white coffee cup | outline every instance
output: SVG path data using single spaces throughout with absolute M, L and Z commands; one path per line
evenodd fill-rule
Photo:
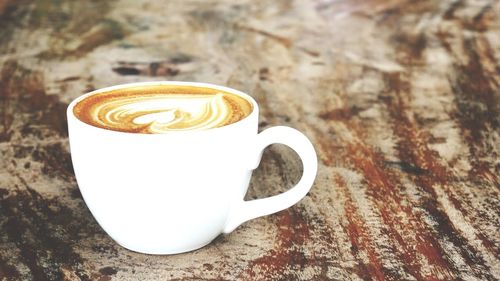
M 78 185 L 86 204 L 101 227 L 119 244 L 128 249 L 138 252 L 152 254 L 173 254 L 197 249 L 209 243 L 221 233 L 229 233 L 244 222 L 254 218 L 274 213 L 292 206 L 307 194 L 313 183 L 317 170 L 317 156 L 311 143 L 301 132 L 289 127 L 277 126 L 258 133 L 258 105 L 252 97 L 237 90 L 212 84 L 168 81 L 125 84 L 101 89 L 83 95 L 71 102 L 67 110 L 69 137 L 72 160 Z M 253 110 L 250 115 L 235 123 L 214 129 L 156 134 L 127 133 L 103 129 L 83 122 L 74 115 L 73 108 L 77 102 L 92 94 L 131 87 L 149 85 L 184 85 L 217 89 L 242 96 L 253 104 Z M 262 199 L 244 201 L 252 172 L 258 166 L 264 149 L 274 143 L 285 144 L 297 152 L 303 162 L 303 175 L 296 186 L 281 194 Z

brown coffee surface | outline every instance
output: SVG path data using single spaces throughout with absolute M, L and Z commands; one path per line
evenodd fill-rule
M 220 127 L 237 122 L 248 116 L 252 112 L 253 107 L 250 101 L 238 95 L 215 89 L 202 87 L 171 85 L 156 85 L 152 86 L 135 86 L 93 94 L 81 100 L 74 106 L 73 111 L 78 119 L 90 125 L 106 129 L 123 132 L 155 134 L 166 133 L 176 131 L 201 130 Z

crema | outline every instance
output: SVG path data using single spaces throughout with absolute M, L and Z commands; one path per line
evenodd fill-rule
M 253 111 L 252 105 L 247 99 L 235 94 L 215 89 L 202 87 L 171 85 L 156 85 L 152 86 L 138 86 L 96 93 L 86 97 L 77 103 L 73 110 L 76 117 L 82 121 L 93 126 L 116 131 L 134 133 L 157 134 L 179 131 L 202 130 L 220 127 L 231 124 L 243 119 Z

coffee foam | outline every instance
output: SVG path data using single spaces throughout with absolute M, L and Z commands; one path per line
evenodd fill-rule
M 74 106 L 73 111 L 76 117 L 87 124 L 106 129 L 124 132 L 157 134 L 175 131 L 201 130 L 219 127 L 234 123 L 248 116 L 253 110 L 252 104 L 243 97 L 230 93 L 210 88 L 187 86 L 157 85 L 153 86 L 138 86 L 93 94 L 80 101 Z

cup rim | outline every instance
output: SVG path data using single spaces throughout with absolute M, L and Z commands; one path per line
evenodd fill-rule
M 72 100 L 69 104 L 66 111 L 68 120 L 71 118 L 83 126 L 88 127 L 110 133 L 130 135 L 138 135 L 143 136 L 147 135 L 154 136 L 175 135 L 212 132 L 224 131 L 238 126 L 249 121 L 253 116 L 258 115 L 259 109 L 257 103 L 253 97 L 241 91 L 231 88 L 214 84 L 202 82 L 174 81 L 168 81 L 158 81 L 136 82 L 120 84 L 101 88 L 83 94 Z M 119 131 L 107 129 L 95 126 L 82 121 L 74 114 L 73 109 L 76 104 L 87 97 L 95 94 L 137 86 L 159 86 L 157 85 L 180 86 L 188 86 L 214 89 L 223 91 L 240 96 L 248 101 L 252 104 L 252 110 L 249 115 L 233 123 L 219 127 L 211 128 L 200 130 L 174 131 L 159 134 L 155 134 Z

